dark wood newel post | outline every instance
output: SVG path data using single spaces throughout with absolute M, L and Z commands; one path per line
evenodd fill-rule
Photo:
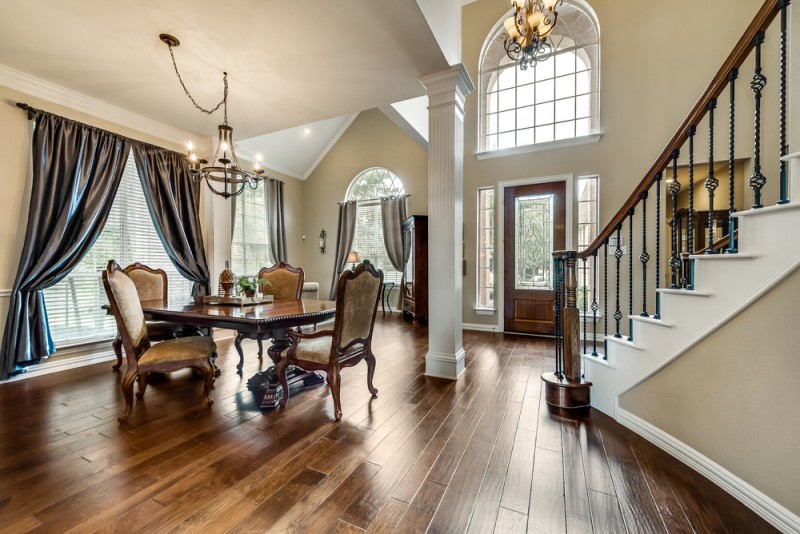
M 591 383 L 584 380 L 582 376 L 582 357 L 580 349 L 580 312 L 576 305 L 577 295 L 577 275 L 576 271 L 577 251 L 555 251 L 552 256 L 558 261 L 563 261 L 563 271 L 564 303 L 561 313 L 560 326 L 562 330 L 559 334 L 563 342 L 563 374 L 557 371 L 561 367 L 557 361 L 556 372 L 542 373 L 542 379 L 545 384 L 545 399 L 548 404 L 561 408 L 577 408 L 590 406 L 590 389 Z

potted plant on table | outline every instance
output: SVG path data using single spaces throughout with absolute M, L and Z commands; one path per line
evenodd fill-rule
M 252 298 L 255 294 L 259 284 L 258 280 L 256 278 L 252 278 L 245 276 L 243 276 L 238 279 L 237 284 L 239 291 L 249 298 Z

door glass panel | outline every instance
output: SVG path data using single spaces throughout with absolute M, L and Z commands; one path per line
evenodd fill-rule
M 548 290 L 553 290 L 551 273 L 554 229 L 553 221 L 554 215 L 554 194 L 548 194 L 515 197 L 515 289 Z

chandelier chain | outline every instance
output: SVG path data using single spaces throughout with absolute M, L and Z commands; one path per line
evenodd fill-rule
M 186 95 L 190 100 L 196 109 L 197 109 L 205 114 L 210 115 L 217 111 L 220 107 L 224 105 L 224 124 L 228 124 L 227 117 L 227 105 L 228 89 L 227 72 L 223 72 L 223 77 L 224 91 L 222 100 L 211 109 L 206 109 L 199 105 L 190 93 L 183 80 L 178 69 L 173 50 L 173 46 L 169 45 L 168 46 L 175 73 Z

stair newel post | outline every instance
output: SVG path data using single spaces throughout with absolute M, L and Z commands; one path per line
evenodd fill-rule
M 628 267 L 629 276 L 628 291 L 629 315 L 634 315 L 633 304 L 633 240 L 634 208 L 631 208 L 628 213 L 629 229 L 629 233 L 628 254 L 629 258 Z M 633 321 L 629 317 L 629 329 L 628 340 L 632 341 L 632 327 Z
M 604 327 L 603 331 L 604 335 L 604 344 L 603 349 L 604 351 L 603 358 L 607 360 L 607 346 L 608 326 L 608 251 L 609 239 L 605 237 L 603 244 L 603 254 L 604 262 L 603 272 L 604 276 L 603 287 L 603 306 L 604 312 L 603 317 Z
M 616 324 L 616 328 L 614 336 L 616 338 L 621 338 L 620 329 L 620 322 L 622 318 L 622 315 L 620 307 L 620 276 L 621 258 L 623 253 L 620 244 L 622 224 L 618 224 L 616 228 L 616 246 L 614 251 L 614 255 L 616 260 L 616 308 L 614 313 L 614 317 Z
M 646 204 L 649 192 L 645 191 L 641 193 L 642 215 L 642 251 L 639 256 L 639 259 L 642 265 L 642 310 L 640 316 L 648 317 L 647 308 L 647 264 L 650 258 L 647 248 L 647 227 L 646 229 L 647 219 Z
M 709 129 L 709 151 L 708 176 L 705 182 L 705 187 L 708 191 L 709 199 L 708 230 L 706 254 L 715 254 L 716 252 L 712 246 L 714 242 L 713 234 L 715 217 L 714 216 L 714 201 L 715 191 L 720 183 L 714 175 L 714 113 L 717 103 L 717 99 L 713 99 L 708 103 Z
M 583 322 L 583 353 L 587 354 L 587 330 L 588 308 L 588 295 L 587 272 L 587 257 L 582 258 L 583 278 L 583 286 L 582 284 L 583 291 Z
M 655 288 L 656 310 L 654 318 L 659 319 L 660 317 L 660 296 L 658 292 L 660 285 L 661 256 L 660 252 L 661 242 L 661 202 L 662 190 L 661 182 L 663 178 L 663 173 L 659 172 L 656 177 L 656 186 L 657 190 L 656 201 L 656 252 L 655 275 Z
M 735 190 L 735 88 L 735 82 L 738 77 L 738 69 L 733 68 L 728 76 L 729 90 L 729 158 L 728 162 L 729 170 L 729 245 L 725 252 L 732 254 L 737 253 L 735 234 L 736 226 L 736 218 L 732 216 L 735 211 L 735 200 L 734 196 Z
M 672 206 L 672 217 L 671 228 L 672 246 L 671 257 L 669 263 L 671 271 L 671 280 L 670 289 L 676 289 L 682 287 L 680 271 L 681 261 L 679 256 L 680 252 L 678 249 L 677 206 L 678 193 L 680 192 L 681 186 L 678 180 L 677 169 L 677 162 L 679 155 L 679 150 L 674 150 L 672 154 L 673 166 L 673 173 L 669 188 L 671 196 Z
M 593 270 L 592 303 L 591 307 L 593 314 L 593 343 L 592 341 L 593 350 L 591 354 L 593 356 L 598 356 L 596 339 L 597 335 L 597 313 L 599 309 L 597 298 L 597 288 L 598 266 L 597 257 L 598 253 L 596 249 L 592 252 L 593 262 Z
M 754 149 L 753 172 L 749 180 L 749 184 L 754 192 L 754 203 L 752 207 L 756 209 L 764 207 L 761 201 L 761 190 L 766 183 L 766 178 L 761 171 L 761 94 L 767 83 L 767 79 L 762 72 L 761 49 L 766 34 L 762 31 L 757 34 L 753 42 L 755 50 L 755 72 L 750 87 L 754 94 Z
M 562 266 L 563 280 L 563 309 L 561 310 L 563 339 L 563 373 L 542 373 L 542 379 L 545 383 L 545 399 L 548 404 L 560 408 L 575 408 L 584 407 L 590 404 L 589 394 L 591 383 L 585 381 L 582 376 L 582 356 L 580 350 L 580 312 L 577 306 L 577 251 L 557 251 L 552 254 Z
M 780 28 L 780 56 L 779 79 L 779 137 L 780 173 L 780 198 L 777 204 L 784 204 L 789 202 L 787 187 L 787 162 L 783 160 L 787 150 L 786 137 L 786 89 L 787 67 L 787 11 L 791 0 L 780 0 L 779 7 L 781 11 Z

